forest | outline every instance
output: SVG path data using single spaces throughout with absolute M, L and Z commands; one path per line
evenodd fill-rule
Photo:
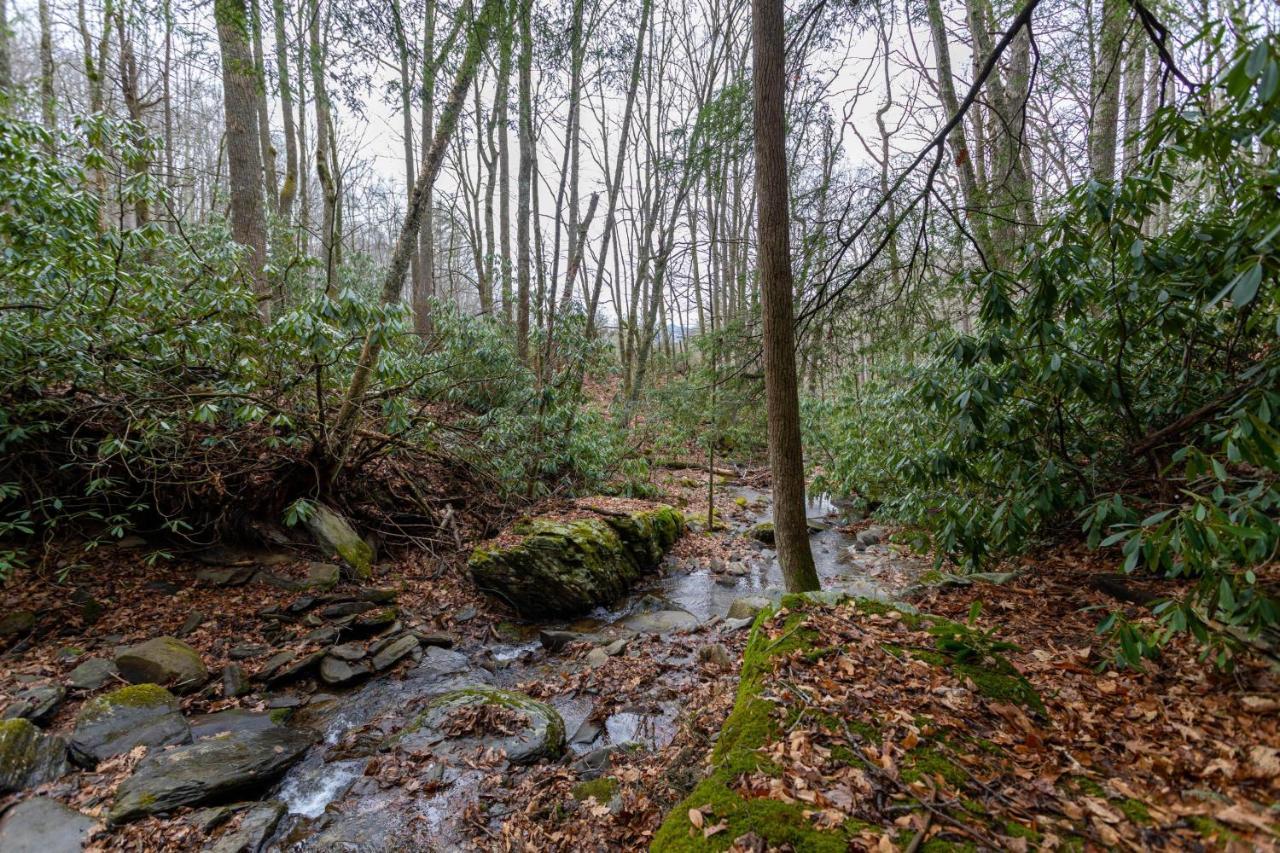
M 632 851 L 1266 850 L 1280 839 L 1280 5 L 1261 0 L 0 0 L 0 851 Z

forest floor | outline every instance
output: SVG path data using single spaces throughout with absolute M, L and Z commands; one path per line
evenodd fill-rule
M 840 826 L 840 848 L 916 851 L 951 844 L 978 848 L 1273 849 L 1280 825 L 1280 677 L 1268 661 L 1245 656 L 1226 674 L 1197 659 L 1195 647 L 1177 639 L 1141 671 L 1108 669 L 1110 653 L 1094 630 L 1108 610 L 1120 608 L 1134 621 L 1150 620 L 1144 609 L 1105 597 L 1082 579 L 1116 569 L 1095 555 L 1068 548 L 1021 560 L 1010 582 L 916 587 L 913 608 L 969 624 L 978 655 L 1000 653 L 1040 697 L 1033 704 L 984 694 L 965 668 L 932 669 L 902 652 L 935 637 L 904 613 L 815 605 L 802 609 L 809 645 L 770 659 L 763 700 L 772 720 L 752 749 L 761 760 L 731 779 L 733 801 L 683 802 L 716 767 L 716 745 L 739 696 L 739 677 L 749 632 L 728 630 L 718 620 L 668 638 L 644 638 L 598 665 L 573 667 L 555 681 L 518 685 L 535 698 L 568 693 L 593 695 L 608 710 L 652 703 L 659 674 L 683 706 L 669 741 L 646 750 L 614 752 L 607 775 L 596 778 L 572 760 L 536 765 L 519 775 L 502 774 L 467 816 L 476 848 L 499 850 L 642 850 L 661 834 L 709 849 L 808 849 L 809 836 L 766 820 L 776 806 L 820 833 Z M 305 654 L 320 646 L 269 617 L 297 602 L 309 555 L 219 552 L 208 562 L 267 570 L 250 584 L 210 583 L 206 563 L 188 560 L 148 562 L 144 544 L 131 540 L 93 552 L 67 576 L 20 574 L 0 595 L 0 612 L 34 611 L 37 628 L 0 652 L 0 705 L 13 706 L 22 690 L 65 683 L 75 667 L 130 643 L 161 635 L 183 635 L 215 675 L 246 645 Z M 447 636 L 456 649 L 482 649 L 499 638 L 512 615 L 476 590 L 464 566 L 472 542 L 460 539 L 461 547 L 433 558 L 414 553 L 380 561 L 373 584 L 394 591 L 406 629 Z M 166 818 L 150 818 L 96 836 L 94 849 L 190 849 L 204 843 L 204 831 L 185 809 Z M 139 756 L 131 754 L 66 776 L 38 791 L 99 817 Z M 676 544 L 673 561 L 684 566 L 741 559 L 746 548 L 740 532 L 695 531 Z M 188 718 L 233 708 L 264 712 L 281 703 L 263 690 L 227 699 L 215 677 L 208 688 L 180 699 Z M 665 499 L 692 512 L 705 501 L 705 473 L 670 469 L 655 475 Z M 91 690 L 71 690 L 42 726 L 67 731 Z M 756 628 L 757 642 L 775 643 L 797 627 L 784 607 Z M 742 504 L 723 492 L 716 501 L 722 518 L 742 514 Z M 412 774 L 397 776 L 382 765 L 378 785 L 413 785 Z M 578 662 L 592 649 L 581 642 L 564 653 Z M 404 666 L 378 678 L 402 678 Z M 728 656 L 702 652 L 718 644 Z

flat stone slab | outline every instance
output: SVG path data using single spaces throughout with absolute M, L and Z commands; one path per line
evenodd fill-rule
M 81 663 L 69 674 L 68 685 L 73 688 L 86 691 L 97 690 L 109 683 L 118 673 L 117 667 L 112 661 L 100 658 L 91 658 Z
M 621 620 L 620 625 L 638 633 L 662 634 L 696 629 L 700 623 L 696 616 L 686 611 L 678 610 L 665 610 L 633 614 Z
M 201 805 L 260 790 L 276 780 L 307 751 L 313 741 L 312 734 L 282 727 L 265 731 L 229 733 L 147 756 L 132 775 L 120 785 L 108 818 L 115 825 L 148 815 L 170 811 L 181 806 Z
M 429 753 L 438 758 L 462 761 L 482 751 L 491 749 L 502 753 L 511 764 L 527 764 L 559 756 L 565 748 L 565 729 L 563 720 L 554 708 L 520 693 L 488 687 L 478 687 L 448 693 L 432 702 L 422 714 L 392 740 L 397 747 L 411 753 Z
M 128 752 L 136 746 L 158 747 L 190 742 L 192 735 L 187 722 L 181 715 L 177 699 L 168 691 L 154 683 L 126 686 L 90 699 L 80 709 L 70 743 L 71 752 L 77 763 L 92 767 L 102 760 Z
M 0 817 L 0 851 L 7 853 L 80 853 L 97 824 L 93 819 L 50 798 L 34 797 L 16 804 Z
M 67 748 L 65 739 L 56 735 L 47 735 L 27 719 L 18 718 L 0 722 L 0 794 L 23 790 L 56 780 L 67 771 Z

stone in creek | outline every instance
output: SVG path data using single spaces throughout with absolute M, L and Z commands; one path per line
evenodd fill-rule
M 409 654 L 419 648 L 418 639 L 409 633 L 393 640 L 384 646 L 375 653 L 372 660 L 374 669 L 380 671 L 387 669 Z
M 198 651 L 175 637 L 157 637 L 128 648 L 115 657 L 116 666 L 124 678 L 134 684 L 159 684 L 169 686 L 177 693 L 191 692 L 200 688 L 210 677 Z
M 180 714 L 178 701 L 170 692 L 155 684 L 140 684 L 123 687 L 88 700 L 80 709 L 71 738 L 70 746 L 72 755 L 78 763 L 91 767 L 108 758 L 128 752 L 136 746 L 158 747 L 191 742 L 191 733 L 187 722 Z
M 109 817 L 112 824 L 120 824 L 149 815 L 171 811 L 179 807 L 201 805 L 260 790 L 271 784 L 304 754 L 313 742 L 312 735 L 302 731 L 281 727 L 264 731 L 229 733 L 147 756 L 131 776 L 119 786 Z
M 244 670 L 240 665 L 232 663 L 224 667 L 222 671 L 223 694 L 224 698 L 237 698 L 250 692 L 250 685 Z
M 40 723 L 51 717 L 65 699 L 66 689 L 60 685 L 46 685 L 27 689 L 17 694 L 13 702 L 6 708 L 3 716 L 7 719 L 21 718 Z
M 345 517 L 326 505 L 317 503 L 313 505 L 313 510 L 304 523 L 322 549 L 331 554 L 337 554 L 352 569 L 355 579 L 367 579 L 372 577 L 373 548 L 358 534 Z
M 91 658 L 78 665 L 69 675 L 68 682 L 69 686 L 76 689 L 90 691 L 99 689 L 109 682 L 118 672 L 116 665 L 112 661 L 100 658 Z
M 243 732 L 262 731 L 275 728 L 280 724 L 269 713 L 257 712 L 242 708 L 231 708 L 213 713 L 191 716 L 189 721 L 192 737 L 197 740 L 230 732 Z
M 441 694 L 450 691 L 473 686 L 484 686 L 492 683 L 493 677 L 489 672 L 472 666 L 466 655 L 438 647 L 427 647 L 419 664 L 408 672 L 406 677 L 410 684 L 406 685 L 407 692 L 416 695 Z
M 731 618 L 727 618 L 722 622 L 726 630 L 732 632 L 748 628 L 754 623 L 754 617 L 748 617 L 739 619 Z
M 858 533 L 856 539 L 857 544 L 867 547 L 879 544 L 883 541 L 886 536 L 885 530 L 880 527 L 870 527 Z
M 642 573 L 654 569 L 684 529 L 682 514 L 670 507 L 659 505 L 647 510 L 566 521 L 544 517 L 516 524 L 498 543 L 476 547 L 469 559 L 470 571 L 481 589 L 491 590 L 529 619 L 579 614 L 621 598 Z
M 32 797 L 9 808 L 0 819 L 0 849 L 8 853 L 80 853 L 97 824 L 93 819 L 48 797 Z
M 391 744 L 411 754 L 431 754 L 438 758 L 463 761 L 484 750 L 491 749 L 502 753 L 511 764 L 526 764 L 559 756 L 565 748 L 564 721 L 553 707 L 517 692 L 487 687 L 478 687 L 448 693 L 433 701 L 424 712 L 391 740 Z M 493 725 L 486 731 L 477 731 L 458 736 L 450 735 L 450 722 L 460 712 L 481 710 L 485 705 L 510 711 L 514 732 L 505 726 Z M 477 719 L 483 727 L 486 718 L 480 715 Z
M 251 804 L 242 814 L 237 826 L 226 831 L 212 844 L 206 847 L 204 853 L 257 853 L 275 830 L 286 811 L 286 805 L 278 801 Z
M 327 684 L 334 686 L 343 686 L 351 684 L 368 676 L 373 670 L 367 662 L 349 662 L 337 658 L 325 656 L 320 665 L 320 678 Z
M 622 626 L 639 633 L 665 634 L 675 632 L 692 630 L 698 627 L 699 621 L 693 614 L 680 610 L 668 610 L 643 613 L 636 613 L 620 621 Z
M 360 660 L 366 656 L 366 650 L 364 644 L 352 642 L 333 646 L 327 650 L 327 654 L 331 657 L 350 662 Z
M 734 619 L 753 618 L 762 610 L 773 605 L 770 598 L 763 596 L 744 596 L 736 599 L 731 603 L 726 618 Z
M 47 735 L 28 720 L 19 718 L 0 721 L 0 795 L 33 787 L 56 780 L 67 771 L 67 744 L 61 736 Z
M 307 574 L 303 584 L 305 588 L 323 590 L 329 590 L 336 586 L 340 579 L 340 568 L 337 564 L 321 562 L 310 562 L 307 567 Z
M 568 644 L 580 639 L 580 635 L 571 631 L 544 629 L 539 634 L 541 645 L 548 651 L 553 653 L 561 651 Z

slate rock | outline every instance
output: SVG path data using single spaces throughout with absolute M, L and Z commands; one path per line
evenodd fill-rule
M 30 688 L 20 692 L 14 697 L 14 701 L 6 708 L 3 715 L 5 719 L 23 718 L 38 723 L 44 722 L 54 714 L 65 698 L 67 689 L 59 685 L 47 685 Z
M 197 650 L 176 638 L 161 636 L 128 648 L 116 656 L 115 664 L 124 678 L 134 684 L 157 684 L 169 686 L 177 693 L 185 693 L 197 690 L 208 680 L 209 674 Z
M 357 630 L 374 633 L 392 626 L 396 621 L 398 613 L 396 607 L 383 607 L 358 614 L 351 627 Z
M 372 660 L 374 669 L 380 671 L 387 669 L 419 647 L 417 638 L 410 634 L 406 634 L 391 641 L 375 653 Z
M 859 532 L 856 537 L 857 544 L 867 547 L 879 544 L 885 539 L 886 533 L 884 529 L 880 527 L 870 527 Z
M 760 611 L 773 605 L 769 597 L 752 595 L 737 598 L 731 603 L 726 618 L 735 619 L 754 618 Z
M 100 658 L 91 658 L 78 665 L 69 675 L 68 682 L 69 686 L 76 689 L 90 691 L 99 689 L 111 681 L 118 672 L 115 663 L 109 660 Z
M 259 657 L 268 652 L 269 648 L 265 646 L 249 644 L 234 646 L 227 654 L 233 660 L 245 660 Z
M 214 586 L 223 587 L 241 586 L 249 582 L 257 572 L 253 566 L 235 566 L 212 568 L 199 570 L 195 575 L 196 579 Z
M 302 584 L 307 589 L 329 590 L 336 586 L 340 579 L 340 568 L 336 563 L 312 562 L 308 564 L 306 577 Z
M 232 732 L 248 732 L 270 730 L 280 725 L 269 713 L 253 711 L 243 708 L 231 708 L 208 714 L 196 715 L 189 718 L 189 723 L 193 739 L 197 740 Z
M 226 831 L 215 842 L 205 847 L 205 853 L 257 853 L 275 830 L 286 811 L 286 805 L 278 801 L 270 801 L 251 805 L 243 811 L 237 826 Z
M 308 750 L 314 738 L 304 731 L 279 727 L 271 730 L 225 734 L 147 756 L 131 776 L 119 786 L 109 817 L 112 824 L 120 824 L 152 814 L 167 812 L 179 807 L 201 805 L 260 790 L 274 782 Z
M 368 663 L 361 661 L 351 662 L 326 655 L 321 662 L 319 671 L 321 680 L 332 686 L 346 686 L 367 677 L 373 670 Z
M 527 764 L 559 756 L 565 748 L 564 721 L 554 708 L 518 692 L 488 687 L 478 687 L 448 693 L 433 701 L 426 710 L 390 741 L 396 747 L 412 754 L 428 754 L 446 761 L 464 761 L 480 751 L 491 749 L 502 753 L 511 764 Z M 479 730 L 460 735 L 452 734 L 451 721 L 456 713 L 477 710 L 486 705 L 503 709 L 514 718 L 501 725 L 487 726 L 483 715 L 477 717 Z
M 544 629 L 539 632 L 539 639 L 542 646 L 548 651 L 553 653 L 561 651 L 568 644 L 580 639 L 581 635 L 571 631 Z
M 80 853 L 97 824 L 93 819 L 48 797 L 33 797 L 14 805 L 0 817 L 0 849 L 6 853 Z
M 33 787 L 56 780 L 67 771 L 67 743 L 61 736 L 45 734 L 29 720 L 19 718 L 0 721 L 0 795 Z
M 452 648 L 456 643 L 456 638 L 451 634 L 444 632 L 435 632 L 413 631 L 414 636 L 416 636 L 421 646 L 426 647 L 438 647 L 446 649 Z
M 222 671 L 223 698 L 236 698 L 247 694 L 251 688 L 246 673 L 240 665 L 233 663 L 225 666 Z
M 329 620 L 335 620 L 358 615 L 375 608 L 373 603 L 361 601 L 342 601 L 324 607 L 319 614 L 322 618 Z
M 191 742 L 191 734 L 188 724 L 180 713 L 178 701 L 170 692 L 155 684 L 139 684 L 119 688 L 88 700 L 80 709 L 70 741 L 71 754 L 78 763 L 91 767 L 110 757 L 128 752 L 136 746 L 158 747 Z
M 187 637 L 203 624 L 206 618 L 205 614 L 202 611 L 194 610 L 187 617 L 177 632 L 176 636 L 181 637 Z
M 317 651 L 310 654 L 294 658 L 283 666 L 277 669 L 267 680 L 270 685 L 277 685 L 296 680 L 310 674 L 313 669 L 318 665 L 325 656 L 324 651 Z
M 327 553 L 339 556 L 352 570 L 356 579 L 367 579 L 372 576 L 373 548 L 362 539 L 346 518 L 326 504 L 314 504 L 313 512 L 306 518 L 304 523 L 316 541 Z

